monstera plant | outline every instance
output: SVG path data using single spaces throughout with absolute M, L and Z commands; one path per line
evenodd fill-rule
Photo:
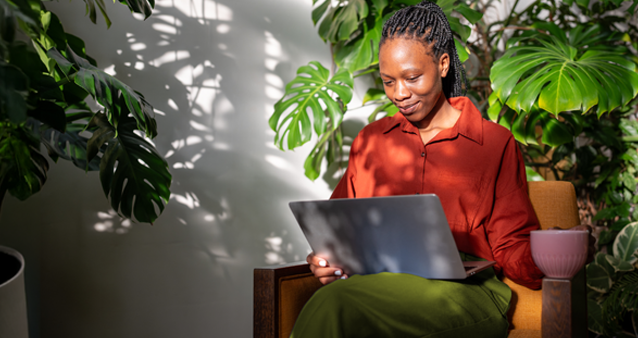
M 98 171 L 103 189 L 113 208 L 124 217 L 138 221 L 151 223 L 157 219 L 169 198 L 171 179 L 167 163 L 150 141 L 157 133 L 153 108 L 142 95 L 121 81 L 99 69 L 95 61 L 87 53 L 82 39 L 65 32 L 57 16 L 46 9 L 40 0 L 0 0 L 0 203 L 6 192 L 22 200 L 39 191 L 46 180 L 49 161 L 41 151 L 45 148 L 49 158 L 55 162 L 59 159 L 68 160 L 84 171 Z M 126 0 L 121 2 L 134 11 L 149 16 L 154 6 L 154 0 Z M 103 14 L 107 25 L 111 25 L 103 0 L 85 0 L 87 11 L 94 23 L 96 19 L 96 5 Z

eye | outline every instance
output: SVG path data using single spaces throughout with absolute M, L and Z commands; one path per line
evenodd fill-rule
M 416 76 L 412 76 L 407 79 L 408 81 L 413 82 L 420 78 L 420 75 Z
M 391 80 L 387 80 L 389 81 L 383 81 L 383 84 L 386 86 L 388 86 L 392 84 L 394 82 Z

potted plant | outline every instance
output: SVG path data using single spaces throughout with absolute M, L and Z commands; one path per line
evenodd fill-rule
M 46 181 L 49 162 L 41 150 L 46 149 L 48 157 L 55 162 L 61 159 L 72 161 L 74 165 L 85 171 L 98 171 L 103 190 L 113 209 L 123 217 L 140 222 L 152 223 L 163 210 L 169 198 L 171 179 L 167 163 L 150 141 L 157 133 L 153 107 L 145 100 L 144 96 L 116 78 L 97 68 L 96 62 L 87 53 L 81 39 L 64 31 L 62 24 L 55 14 L 46 10 L 41 0 L 0 0 L 0 205 L 7 192 L 22 201 L 38 191 Z M 122 0 L 132 11 L 149 16 L 154 5 L 154 0 Z M 96 22 L 96 7 L 101 11 L 109 27 L 111 23 L 102 0 L 84 0 L 92 21 Z M 3 289 L 22 282 L 19 275 L 6 278 L 12 284 L 0 282 L 0 307 L 7 305 L 6 294 L 15 295 L 19 287 L 7 292 Z M 16 272 L 24 271 L 24 261 L 18 254 L 10 257 L 0 252 L 0 256 L 20 265 Z M 1 270 L 13 264 L 0 262 L 0 275 L 7 274 Z M 0 326 L 4 326 L 2 313 L 0 308 Z M 4 253 L 14 251 L 2 249 Z

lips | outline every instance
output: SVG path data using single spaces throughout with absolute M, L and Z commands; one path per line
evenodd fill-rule
M 419 102 L 417 102 L 413 104 L 409 104 L 398 106 L 400 112 L 405 115 L 407 114 L 411 114 L 416 111 L 417 107 Z

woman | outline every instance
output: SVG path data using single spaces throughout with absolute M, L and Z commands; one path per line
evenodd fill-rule
M 399 109 L 400 113 L 373 123 L 364 128 L 353 142 L 347 171 L 334 191 L 332 198 L 353 198 L 377 196 L 435 193 L 439 196 L 458 247 L 465 259 L 484 259 L 497 261 L 496 270 L 518 283 L 534 289 L 540 288 L 543 275 L 533 262 L 530 251 L 529 232 L 540 227 L 528 197 L 525 168 L 515 140 L 508 130 L 484 119 L 468 98 L 461 96 L 465 74 L 458 58 L 449 24 L 442 10 L 432 2 L 424 2 L 400 10 L 384 24 L 379 53 L 379 67 L 386 94 Z M 307 259 L 314 274 L 325 286 L 312 297 L 300 314 L 291 337 L 506 337 L 508 325 L 506 315 L 511 295 L 510 289 L 496 278 L 494 270 L 488 269 L 464 281 L 430 280 L 407 274 L 382 273 L 373 275 L 347 276 L 320 257 L 310 254 Z

